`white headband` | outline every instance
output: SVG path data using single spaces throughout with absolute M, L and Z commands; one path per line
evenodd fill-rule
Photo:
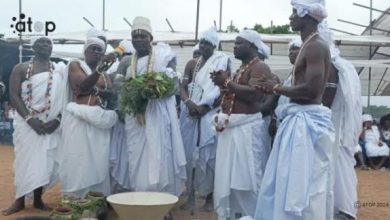
M 104 41 L 96 37 L 90 37 L 92 38 L 88 38 L 85 42 L 83 50 L 85 53 L 85 51 L 89 46 L 93 45 L 97 45 L 99 46 L 104 50 L 106 45 L 105 45 Z

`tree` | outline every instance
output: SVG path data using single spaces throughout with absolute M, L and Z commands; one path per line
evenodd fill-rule
M 239 31 L 239 29 L 235 26 L 233 25 L 233 21 L 231 21 L 231 23 L 228 27 L 227 25 L 227 29 L 226 32 L 231 33 L 238 33 Z
M 260 24 L 255 24 L 254 28 L 253 29 L 260 33 L 269 34 L 290 34 L 295 33 L 290 31 L 290 28 L 288 24 L 284 25 L 278 25 L 270 27 L 264 27 Z
M 386 106 L 380 105 L 382 106 L 378 106 L 374 105 L 376 106 L 370 106 L 369 108 L 365 107 L 363 107 L 363 111 L 364 113 L 368 113 L 372 115 L 374 119 L 375 118 L 380 118 L 385 115 L 389 113 L 390 113 L 390 108 L 389 108 Z

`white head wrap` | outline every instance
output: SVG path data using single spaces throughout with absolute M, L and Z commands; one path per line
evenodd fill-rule
M 300 37 L 297 37 L 293 39 L 289 42 L 288 49 L 290 49 L 291 47 L 295 47 L 300 48 L 302 45 L 302 41 Z
M 86 40 L 84 45 L 83 52 L 85 52 L 85 51 L 89 46 L 93 45 L 97 45 L 99 46 L 104 50 L 106 45 L 105 45 L 104 41 L 96 37 L 91 37 Z
M 332 32 L 331 31 L 328 26 L 328 24 L 326 20 L 324 20 L 318 25 L 318 29 L 319 35 L 324 41 L 326 41 L 329 46 L 330 51 L 332 60 L 333 60 L 337 57 L 340 56 L 340 52 L 338 48 L 335 46 Z
M 199 44 L 200 43 L 196 44 L 193 48 L 192 52 L 196 52 L 194 51 L 199 50 Z
M 240 37 L 252 43 L 257 47 L 258 51 L 258 52 L 266 58 L 268 58 L 270 53 L 270 48 L 263 42 L 259 33 L 253 30 L 243 30 L 237 35 Z
M 131 41 L 129 40 L 123 40 L 118 44 L 120 45 L 118 46 L 122 48 L 124 53 L 134 53 L 135 50 Z
M 44 38 L 49 39 L 50 40 L 52 45 L 53 45 L 53 41 L 50 37 L 46 36 L 32 36 L 30 42 L 31 40 L 31 45 L 33 46 L 37 40 Z
M 137 16 L 139 17 L 135 17 L 132 24 L 132 31 L 138 30 L 142 30 L 146 31 L 152 35 L 152 32 L 151 23 L 149 19 L 145 17 L 143 17 Z
M 204 39 L 205 40 L 209 42 L 216 47 L 218 47 L 219 43 L 219 38 L 216 27 L 212 26 L 207 30 L 203 32 L 201 37 L 200 40 Z
M 327 17 L 327 12 L 325 6 L 325 0 L 291 0 L 291 4 L 296 11 L 297 9 L 297 13 L 299 17 L 303 17 L 306 15 L 308 15 L 320 22 Z
M 372 116 L 369 114 L 363 114 L 362 118 L 363 122 L 371 121 L 372 123 L 373 119 Z
M 88 39 L 89 38 L 93 38 L 102 37 L 106 38 L 106 36 L 104 32 L 104 31 L 96 29 L 98 28 L 93 27 L 88 30 L 86 38 Z

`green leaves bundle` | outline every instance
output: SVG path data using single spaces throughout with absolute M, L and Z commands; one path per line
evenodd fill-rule
M 136 78 L 131 78 L 125 81 L 124 85 L 122 87 L 121 93 L 120 108 L 121 112 L 127 114 L 135 116 L 144 114 L 148 103 L 149 99 L 156 99 L 168 97 L 174 94 L 175 88 L 175 79 L 170 78 L 166 74 L 158 72 L 150 72 L 145 74 L 137 76 Z

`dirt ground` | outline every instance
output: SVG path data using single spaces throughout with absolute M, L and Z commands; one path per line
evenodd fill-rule
M 357 170 L 359 182 L 358 189 L 360 206 L 358 214 L 358 220 L 386 220 L 390 219 L 390 171 L 363 171 Z M 13 174 L 13 170 L 12 166 L 14 158 L 13 147 L 3 146 L 0 145 L 0 210 L 4 209 L 13 202 L 14 197 Z M 177 208 L 174 208 L 173 213 L 175 220 L 207 220 L 216 219 L 215 214 L 197 211 L 194 216 L 190 216 L 188 212 L 181 211 Z M 32 209 L 31 202 L 27 202 L 25 210 L 11 216 L 5 217 L 0 214 L 0 220 L 10 220 L 25 216 L 47 216 L 48 212 L 42 212 Z M 60 198 L 59 188 L 61 187 L 57 186 L 45 193 L 44 199 L 51 207 L 55 207 L 58 203 Z

